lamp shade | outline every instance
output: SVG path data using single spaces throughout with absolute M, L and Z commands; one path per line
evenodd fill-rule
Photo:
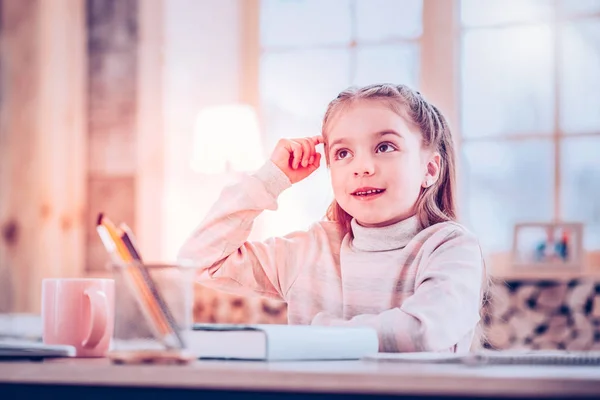
M 219 174 L 229 172 L 255 171 L 265 162 L 257 117 L 253 108 L 247 105 L 239 104 L 231 104 L 211 107 L 201 110 L 197 117 L 194 127 L 192 160 L 190 164 L 193 171 L 206 174 Z

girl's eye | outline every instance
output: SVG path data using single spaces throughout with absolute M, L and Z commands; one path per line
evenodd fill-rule
M 338 159 L 343 159 L 349 156 L 349 151 L 344 149 L 343 149 L 336 151 L 336 155 L 335 158 Z
M 377 152 L 382 152 L 384 153 L 394 151 L 397 149 L 389 143 L 381 143 L 377 148 Z

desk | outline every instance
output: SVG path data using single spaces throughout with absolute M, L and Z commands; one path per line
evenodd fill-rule
M 186 366 L 132 365 L 111 365 L 107 359 L 62 359 L 42 362 L 0 362 L 0 398 L 78 398 L 93 399 L 136 398 L 148 395 L 152 398 L 218 400 L 273 400 L 284 398 L 288 400 L 381 399 L 426 397 L 469 398 L 547 398 L 600 397 L 600 367 L 561 367 L 501 366 L 475 367 L 452 365 L 379 363 L 368 361 L 288 362 L 248 362 L 202 361 Z

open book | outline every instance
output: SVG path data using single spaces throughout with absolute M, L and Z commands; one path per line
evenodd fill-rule
M 553 350 L 509 350 L 499 351 L 484 350 L 465 354 L 445 353 L 424 352 L 416 353 L 382 353 L 370 354 L 364 357 L 365 360 L 378 361 L 384 361 L 406 363 L 458 363 L 470 365 L 600 365 L 600 351 L 575 351 Z

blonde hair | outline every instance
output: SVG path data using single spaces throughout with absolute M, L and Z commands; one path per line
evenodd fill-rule
M 329 160 L 327 141 L 327 128 L 333 116 L 345 107 L 359 100 L 377 100 L 386 102 L 393 111 L 400 115 L 419 128 L 424 146 L 429 149 L 439 152 L 441 156 L 440 175 L 438 180 L 432 185 L 426 188 L 422 188 L 415 207 L 418 220 L 422 229 L 440 222 L 456 220 L 455 189 L 456 185 L 455 176 L 455 152 L 451 132 L 445 118 L 438 109 L 423 98 L 420 93 L 404 85 L 376 84 L 358 88 L 350 88 L 343 91 L 329 104 L 324 117 L 322 127 L 322 134 L 325 140 L 326 146 L 325 154 L 328 166 Z M 334 199 L 326 213 L 327 219 L 338 223 L 344 234 L 351 233 L 350 222 L 352 218 Z

